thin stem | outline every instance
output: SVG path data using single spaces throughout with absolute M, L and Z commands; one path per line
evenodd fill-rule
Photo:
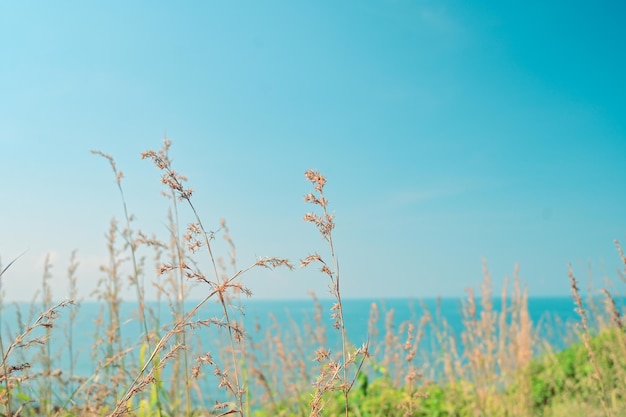
M 243 404 L 242 391 L 240 386 L 238 369 L 235 351 L 235 342 L 230 324 L 231 323 L 226 304 L 224 293 L 227 287 L 227 281 L 220 282 L 220 279 L 215 260 L 210 244 L 209 237 L 200 219 L 194 206 L 188 197 L 185 198 L 193 212 L 197 222 L 202 232 L 205 242 L 212 264 L 213 269 L 218 285 L 217 290 L 221 304 L 228 326 L 229 337 L 231 348 L 232 363 L 237 391 L 236 395 L 239 405 L 239 412 L 242 417 L 243 415 Z
M 185 190 L 181 183 L 181 177 L 176 174 L 170 167 L 170 162 L 167 156 L 167 152 L 170 142 L 164 139 L 164 150 L 157 153 L 153 151 L 147 151 L 142 154 L 142 158 L 150 157 L 159 169 L 166 171 L 166 174 L 162 177 L 162 182 L 169 186 L 172 191 L 179 196 L 179 200 L 186 200 L 192 211 L 202 234 L 211 262 L 216 282 L 212 284 L 215 288 L 211 294 L 217 293 L 228 325 L 229 339 L 231 347 L 232 363 L 237 390 L 235 394 L 239 407 L 239 412 L 243 417 L 243 399 L 235 351 L 235 341 L 230 323 L 230 317 L 228 313 L 227 302 L 224 293 L 228 287 L 228 281 L 221 282 L 215 258 L 210 243 L 210 238 L 190 198 L 193 190 Z
M 346 334 L 340 288 L 338 260 L 335 254 L 332 236 L 332 230 L 329 230 L 327 236 L 329 244 L 334 271 L 334 290 L 338 305 L 339 320 L 341 328 L 343 375 L 343 382 L 344 384 L 342 390 L 344 395 L 345 407 L 345 415 L 348 416 L 349 412 L 349 400 L 348 395 L 351 387 L 347 385 L 348 378 L 347 371 L 347 345 Z M 326 204 L 322 205 L 325 218 L 329 217 L 327 211 Z M 323 194 L 321 194 L 321 195 L 323 199 Z
M 174 213 L 173 222 L 173 236 L 176 243 L 176 252 L 178 259 L 178 264 L 182 265 L 184 258 L 184 254 L 182 246 L 180 245 L 178 205 L 177 205 L 175 193 L 171 189 Z M 178 309 L 178 315 L 183 318 L 185 313 L 184 300 L 185 293 L 184 288 L 184 274 L 182 269 L 179 269 L 179 282 L 176 302 Z M 188 372 L 184 372 L 185 394 L 185 404 L 188 416 L 191 414 L 190 382 Z M 183 353 L 184 370 L 188 369 L 188 359 L 187 350 L 185 349 Z M 183 345 L 186 345 L 187 341 L 187 335 L 184 331 L 181 336 Z

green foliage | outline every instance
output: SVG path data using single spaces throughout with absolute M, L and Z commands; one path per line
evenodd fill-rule
M 460 384 L 445 387 L 435 384 L 425 386 L 417 390 L 404 387 L 394 387 L 388 378 L 383 376 L 370 380 L 366 374 L 361 372 L 358 376 L 350 396 L 350 415 L 358 417 L 436 417 L 471 416 L 472 414 L 467 406 L 466 396 Z M 288 416 L 298 416 L 294 401 L 283 401 L 274 409 L 263 409 L 257 410 L 253 413 L 253 417 Z M 322 415 L 330 417 L 344 414 L 344 399 L 341 391 L 326 397 Z M 299 399 L 301 405 L 306 405 L 312 394 L 308 393 Z M 412 412 L 406 415 L 410 403 L 412 403 Z
M 608 329 L 589 339 L 589 345 L 599 369 L 600 375 L 596 375 L 590 361 L 588 349 L 582 341 L 554 354 L 544 355 L 531 361 L 527 371 L 529 375 L 533 410 L 536 415 L 544 415 L 544 410 L 559 404 L 570 402 L 574 399 L 578 401 L 596 406 L 600 405 L 599 396 L 603 394 L 599 390 L 598 380 L 608 395 L 615 402 L 623 399 L 624 379 L 626 372 L 626 357 L 624 356 L 626 337 L 620 329 Z M 508 389 L 511 393 L 515 392 L 519 387 L 515 385 Z
M 358 376 L 350 396 L 350 415 L 358 417 L 470 417 L 476 415 L 478 401 L 476 385 L 469 381 L 458 381 L 450 385 L 427 384 L 418 388 L 417 395 L 406 387 L 394 387 L 388 376 L 384 374 L 372 379 L 362 371 Z M 557 353 L 544 355 L 533 360 L 526 369 L 521 369 L 513 380 L 525 379 L 530 386 L 532 416 L 569 416 L 579 404 L 600 409 L 599 393 L 594 378 L 593 368 L 590 363 L 588 351 L 584 343 L 580 342 Z M 624 402 L 624 378 L 626 371 L 626 359 L 624 343 L 626 336 L 617 329 L 609 329 L 590 339 L 590 345 L 601 372 L 600 376 L 610 401 L 616 409 Z M 504 389 L 494 391 L 490 397 L 495 405 L 482 410 L 483 415 L 496 416 L 510 416 L 525 415 L 519 405 L 520 381 Z M 260 409 L 253 413 L 253 417 L 288 416 L 300 415 L 293 400 L 280 402 L 276 409 Z M 340 391 L 326 397 L 322 415 L 327 416 L 344 415 L 344 400 Z M 306 405 L 311 395 L 310 393 L 298 399 L 300 405 Z M 407 414 L 407 405 L 412 402 L 411 411 Z

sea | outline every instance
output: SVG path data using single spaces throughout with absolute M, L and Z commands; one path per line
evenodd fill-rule
M 346 332 L 350 343 L 357 347 L 369 341 L 371 352 L 376 344 L 382 344 L 388 328 L 401 341 L 406 340 L 406 326 L 401 323 L 413 323 L 416 329 L 425 315 L 429 315 L 436 325 L 423 327 L 422 339 L 427 340 L 419 345 L 421 360 L 427 360 L 429 349 L 436 349 L 435 344 L 426 342 L 434 337 L 437 328 L 445 321 L 451 333 L 460 337 L 465 330 L 463 310 L 468 306 L 466 298 L 445 298 L 420 300 L 404 298 L 383 299 L 342 299 Z M 232 302 L 240 307 L 230 311 L 231 318 L 240 319 L 248 339 L 258 347 L 264 341 L 275 347 L 277 334 L 284 339 L 284 349 L 304 349 L 294 341 L 301 340 L 305 351 L 299 353 L 313 362 L 313 351 L 319 347 L 309 337 L 320 324 L 324 327 L 330 350 L 338 351 L 341 345 L 339 334 L 333 327 L 332 308 L 336 301 L 322 299 L 317 304 L 312 300 L 258 300 L 251 298 Z M 106 341 L 104 329 L 110 311 L 99 302 L 85 301 L 75 305 L 58 309 L 51 328 L 42 327 L 26 335 L 20 344 L 24 345 L 33 338 L 48 335 L 50 339 L 47 351 L 54 360 L 53 367 L 78 376 L 89 377 L 98 371 L 99 361 L 95 352 L 103 351 Z M 542 342 L 536 346 L 550 345 L 552 349 L 559 350 L 580 339 L 577 333 L 580 316 L 571 297 L 529 297 L 527 303 L 529 316 L 534 326 L 533 336 Z M 44 307 L 26 303 L 5 303 L 0 310 L 0 345 L 4 356 L 13 341 L 31 325 L 36 324 Z M 139 319 L 137 302 L 121 302 L 119 309 L 120 324 L 119 333 L 123 347 L 141 346 L 143 326 Z M 220 350 L 228 340 L 228 333 L 214 325 L 189 327 L 189 343 L 198 345 L 198 349 L 217 357 Z M 160 323 L 150 327 L 164 335 L 174 322 L 174 316 L 167 302 L 147 302 L 146 306 L 151 323 Z M 31 345 L 10 351 L 6 362 L 11 365 L 28 362 L 37 370 L 37 359 L 41 352 L 40 345 Z M 224 314 L 221 305 L 210 300 L 199 308 L 193 320 L 223 320 Z M 602 314 L 588 314 L 592 311 L 604 312 L 603 299 L 586 299 L 585 305 L 591 329 L 598 324 L 594 320 Z M 495 312 L 503 312 L 503 300 L 495 297 L 491 302 Z M 184 303 L 184 311 L 190 312 L 199 302 L 189 300 Z M 482 314 L 481 299 L 476 299 L 476 317 Z M 620 310 L 626 305 L 626 299 L 617 299 Z M 379 319 L 372 325 L 372 313 L 377 313 Z M 510 308 L 510 300 L 505 300 L 505 310 Z M 136 355 L 132 360 L 139 362 L 140 358 Z

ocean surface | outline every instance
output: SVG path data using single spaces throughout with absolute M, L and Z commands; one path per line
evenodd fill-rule
M 445 320 L 452 332 L 459 336 L 464 330 L 462 306 L 468 302 L 462 299 L 445 298 L 424 300 L 400 299 L 353 299 L 343 300 L 345 323 L 349 340 L 358 347 L 369 339 L 373 346 L 383 343 L 386 328 L 391 327 L 400 341 L 406 339 L 401 323 L 409 321 L 417 326 L 427 310 L 436 322 L 435 327 L 428 326 L 424 328 L 423 342 L 419 344 L 420 358 L 427 357 L 433 344 L 429 342 L 438 326 Z M 96 302 L 83 302 L 78 305 L 60 309 L 52 329 L 39 329 L 33 336 L 42 335 L 48 330 L 50 337 L 50 355 L 55 358 L 53 367 L 78 376 L 91 376 L 98 365 L 93 353 L 103 349 L 103 344 L 97 345 L 97 340 L 103 337 L 108 311 Z M 276 301 L 247 299 L 241 301 L 244 327 L 249 338 L 253 342 L 272 346 L 275 342 L 272 338 L 279 334 L 285 341 L 285 349 L 296 349 L 295 340 L 303 340 L 306 351 L 301 353 L 312 359 L 314 350 L 319 347 L 315 342 L 307 343 L 316 326 L 315 306 L 313 300 L 284 300 Z M 580 321 L 571 297 L 537 297 L 528 299 L 528 312 L 535 328 L 535 335 L 550 343 L 556 349 L 560 349 L 577 340 L 575 323 Z M 3 351 L 30 324 L 35 322 L 42 308 L 24 303 L 3 305 L 0 320 Z M 138 320 L 137 302 L 122 302 L 120 309 L 121 326 L 119 332 L 124 347 L 140 346 L 142 325 Z M 189 343 L 203 352 L 212 352 L 214 358 L 227 339 L 224 329 L 200 326 L 190 330 Z M 338 351 L 340 344 L 338 332 L 334 330 L 331 315 L 332 300 L 321 300 L 321 314 L 317 319 L 324 325 L 329 347 Z M 147 302 L 152 322 L 159 321 L 163 335 L 173 322 L 173 316 L 167 303 Z M 37 345 L 24 349 L 15 349 L 8 363 L 31 362 L 37 368 L 36 353 Z M 196 319 L 224 319 L 220 304 L 209 301 L 198 311 Z M 379 317 L 374 327 L 379 335 L 368 332 L 373 306 L 375 304 Z M 603 311 L 603 301 L 587 300 L 587 309 Z M 494 311 L 502 311 L 502 300 L 493 298 Z M 183 306 L 189 312 L 197 302 L 189 301 Z M 480 299 L 477 299 L 477 316 L 481 314 Z M 74 312 L 73 325 L 69 331 L 70 315 Z M 624 299 L 618 299 L 618 305 L 625 306 Z M 231 312 L 235 318 L 238 312 Z
M 345 323 L 349 340 L 358 345 L 368 340 L 368 325 L 372 311 L 372 304 L 376 305 L 380 317 L 376 326 L 380 335 L 384 335 L 386 320 L 392 315 L 390 320 L 396 330 L 402 322 L 411 321 L 417 325 L 425 313 L 424 306 L 434 318 L 445 319 L 453 331 L 459 335 L 464 330 L 462 309 L 467 300 L 454 298 L 420 300 L 408 299 L 351 299 L 343 300 Z M 313 300 L 281 300 L 277 301 L 248 299 L 234 303 L 242 305 L 243 321 L 247 332 L 254 336 L 255 333 L 264 334 L 263 329 L 279 328 L 283 334 L 290 334 L 314 325 L 315 307 Z M 101 311 L 101 303 L 87 301 L 77 305 L 59 309 L 59 314 L 50 333 L 53 346 L 59 349 L 69 342 L 67 331 L 71 311 L 75 312 L 71 335 L 74 351 L 78 353 L 79 365 L 76 372 L 89 374 L 93 370 L 87 359 L 97 338 L 98 327 L 96 323 L 102 312 L 105 323 L 108 310 Z M 562 348 L 572 334 L 572 326 L 580 320 L 571 297 L 537 297 L 528 299 L 528 313 L 539 334 L 557 348 Z M 0 323 L 4 345 L 29 324 L 34 323 L 43 308 L 27 303 L 4 304 Z M 138 304 L 134 302 L 122 302 L 120 306 L 121 335 L 126 345 L 140 341 L 142 326 L 138 319 Z M 173 321 L 173 316 L 167 303 L 148 302 L 146 306 L 159 321 L 164 332 Z M 336 339 L 330 310 L 335 301 L 320 299 L 322 324 L 326 326 L 330 345 Z M 196 319 L 224 318 L 220 304 L 209 300 L 197 313 Z M 501 299 L 493 298 L 494 311 L 502 312 Z M 213 333 L 208 328 L 196 328 L 191 332 L 202 336 L 202 332 Z M 185 304 L 185 311 L 190 311 L 198 302 L 188 300 Z M 603 310 L 602 299 L 595 303 L 597 309 Z M 481 313 L 480 298 L 477 302 L 477 316 Z M 625 304 L 624 300 L 618 300 L 621 306 Z M 239 316 L 236 311 L 232 315 Z

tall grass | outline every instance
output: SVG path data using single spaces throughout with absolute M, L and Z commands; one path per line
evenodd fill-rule
M 26 318 L 19 309 L 14 323 L 5 325 L 4 279 L 16 259 L 0 270 L 0 415 L 9 416 L 227 416 L 531 416 L 623 416 L 626 409 L 626 342 L 620 302 L 608 288 L 603 288 L 604 310 L 594 298 L 583 300 L 573 269 L 567 272 L 580 326 L 571 330 L 572 344 L 562 351 L 553 347 L 539 335 L 545 333 L 542 323 L 532 323 L 528 307 L 528 292 L 515 269 L 512 279 L 505 278 L 500 295 L 493 295 L 493 281 L 486 263 L 479 291 L 469 287 L 461 305 L 462 329 L 455 329 L 438 304 L 434 309 L 422 301 L 409 320 L 398 322 L 396 312 L 377 302 L 371 303 L 366 340 L 350 340 L 342 282 L 333 236 L 335 222 L 325 197 L 326 177 L 310 169 L 304 174 L 312 189 L 303 199 L 313 208 L 303 219 L 317 228 L 326 248 L 312 251 L 299 262 L 302 267 L 317 266 L 327 281 L 332 303 L 328 312 L 312 293 L 311 318 L 307 322 L 271 320 L 271 326 L 244 326 L 243 309 L 251 294 L 243 278 L 257 268 L 293 268 L 289 260 L 276 257 L 257 258 L 239 269 L 235 245 L 225 220 L 202 220 L 197 207 L 185 176 L 176 171 L 169 155 L 171 142 L 165 138 L 161 149 L 145 151 L 141 157 L 152 162 L 158 170 L 168 204 L 165 238 L 139 231 L 128 208 L 123 185 L 124 177 L 112 156 L 98 150 L 93 153 L 105 159 L 113 172 L 123 214 L 121 221 L 112 218 L 106 235 L 107 263 L 101 266 L 97 288 L 92 295 L 100 304 L 100 315 L 94 324 L 91 352 L 92 373 L 83 376 L 76 367 L 79 355 L 74 329 L 80 309 L 78 259 L 73 251 L 67 271 L 68 299 L 54 305 L 51 294 L 52 262 L 46 259 L 41 286 Z M 136 329 L 130 330 L 122 309 L 122 293 L 128 285 L 134 291 Z M 156 287 L 156 300 L 148 304 L 146 284 Z M 213 316 L 204 306 L 211 301 L 220 308 Z M 618 255 L 626 270 L 626 257 L 616 241 Z M 63 327 L 56 330 L 59 313 L 67 316 Z M 207 339 L 222 341 L 220 345 L 202 346 Z M 200 300 L 192 306 L 185 302 L 193 296 Z
M 324 406 L 323 399 L 325 392 L 339 391 L 343 394 L 345 417 L 349 415 L 350 406 L 349 395 L 367 356 L 369 355 L 367 342 L 353 352 L 349 351 L 341 294 L 339 268 L 334 248 L 332 232 L 335 226 L 333 217 L 328 211 L 328 202 L 324 195 L 325 177 L 318 172 L 309 169 L 305 174 L 306 179 L 314 185 L 314 191 L 306 195 L 304 201 L 322 209 L 320 215 L 313 212 L 305 214 L 304 220 L 314 224 L 318 229 L 323 239 L 327 241 L 330 253 L 330 262 L 326 262 L 324 258 L 317 253 L 308 256 L 300 262 L 303 268 L 313 263 L 319 263 L 321 272 L 327 276 L 330 282 L 329 291 L 336 301 L 331 308 L 331 316 L 334 322 L 332 326 L 340 332 L 341 342 L 341 359 L 337 360 L 331 356 L 330 350 L 323 346 L 318 349 L 315 354 L 315 361 L 325 363 L 315 383 L 315 392 L 310 403 L 310 417 L 319 417 Z M 349 368 L 352 364 L 356 367 L 354 375 L 349 375 Z

